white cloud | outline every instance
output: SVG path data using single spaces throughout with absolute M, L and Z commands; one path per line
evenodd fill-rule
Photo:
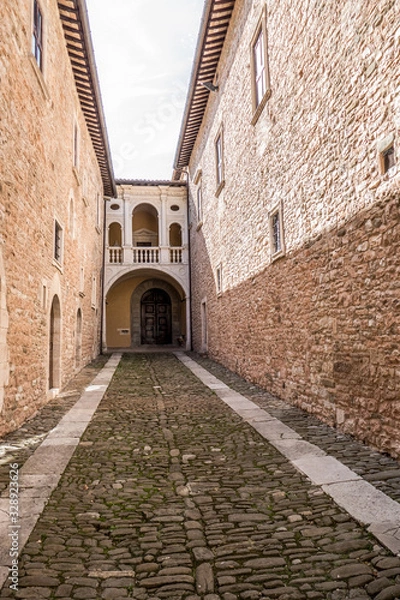
M 116 176 L 127 178 L 169 178 L 172 173 L 172 164 L 179 131 L 203 4 L 202 0 L 138 0 L 87 0 L 88 9 L 106 119 Z

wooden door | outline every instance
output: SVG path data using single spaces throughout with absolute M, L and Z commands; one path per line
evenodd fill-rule
M 151 345 L 155 345 L 170 344 L 172 336 L 171 331 L 171 301 L 169 295 L 161 289 L 152 289 L 144 294 L 141 301 L 141 340 L 142 344 Z

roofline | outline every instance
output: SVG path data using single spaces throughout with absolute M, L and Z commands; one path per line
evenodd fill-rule
M 65 36 L 67 32 L 64 27 L 64 22 L 61 11 L 74 11 L 78 26 L 80 23 L 82 36 L 81 41 L 83 57 L 89 76 L 90 90 L 91 90 L 96 110 L 97 123 L 96 123 L 101 139 L 100 147 L 97 140 L 95 144 L 95 132 L 93 128 L 93 121 L 89 124 L 87 110 L 83 103 L 83 94 L 77 86 L 77 91 L 82 110 L 84 115 L 102 176 L 104 192 L 105 196 L 116 196 L 116 190 L 110 149 L 101 95 L 99 82 L 90 30 L 88 12 L 85 0 L 58 0 L 58 6 L 60 13 L 60 17 Z M 67 51 L 70 57 L 73 74 L 77 84 L 77 72 L 74 66 L 67 38 Z M 68 6 L 67 2 L 72 3 L 73 7 Z
M 186 187 L 186 181 L 166 180 L 154 180 L 132 179 L 116 179 L 114 183 L 118 186 L 126 185 L 139 186 L 161 186 L 182 187 Z
M 183 169 L 188 165 L 195 141 L 188 140 L 186 139 L 191 118 L 195 117 L 191 114 L 196 94 L 198 95 L 197 101 L 201 103 L 200 110 L 197 106 L 195 122 L 192 126 L 197 134 L 201 126 L 208 101 L 210 91 L 200 85 L 200 81 L 210 81 L 215 75 L 224 44 L 227 30 L 229 26 L 231 15 L 235 4 L 235 0 L 206 0 L 201 21 L 195 55 L 190 78 L 190 82 L 176 151 L 174 159 L 174 167 L 173 180 L 179 179 Z M 210 60 L 208 60 L 207 69 L 205 69 L 204 61 L 204 52 L 207 42 L 207 38 L 212 35 L 211 30 L 211 22 L 213 18 L 217 19 L 218 8 L 222 13 L 224 9 L 228 13 L 224 19 L 225 23 L 219 28 L 223 29 L 220 46 L 214 54 L 214 58 L 210 68 Z M 202 76 L 202 67 L 207 71 L 206 77 Z

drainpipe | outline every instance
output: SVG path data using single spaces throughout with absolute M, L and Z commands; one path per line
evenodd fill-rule
M 100 355 L 103 355 L 103 336 L 104 330 L 105 308 L 105 279 L 106 257 L 106 206 L 107 198 L 103 197 L 103 239 L 102 243 L 103 249 L 103 255 L 101 279 L 101 304 L 100 327 Z
M 186 192 L 187 214 L 187 220 L 188 242 L 189 270 L 189 300 L 190 322 L 190 350 L 193 351 L 193 325 L 192 327 L 193 319 L 192 296 L 192 278 L 191 255 L 191 235 L 190 228 L 189 205 L 189 170 L 187 166 L 183 170 L 186 176 Z

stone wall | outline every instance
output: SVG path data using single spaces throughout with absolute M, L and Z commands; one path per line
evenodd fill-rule
M 43 72 L 39 69 L 31 52 L 32 4 L 29 0 L 3 0 L 0 28 L 0 110 L 2 117 L 0 132 L 0 238 L 4 269 L 5 297 L 1 296 L 0 329 L 2 333 L 7 322 L 7 333 L 1 338 L 1 351 L 7 358 L 1 364 L 4 399 L 0 419 L 0 434 L 15 428 L 44 404 L 49 396 L 49 358 L 50 312 L 54 294 L 59 297 L 61 314 L 59 387 L 63 386 L 84 364 L 98 354 L 101 297 L 102 233 L 102 183 L 99 169 L 81 109 L 67 52 L 56 0 L 40 1 L 44 26 L 44 59 Z M 54 259 L 55 219 L 62 226 L 62 257 L 58 264 Z M 79 164 L 73 169 L 73 141 L 75 124 L 79 131 Z M 82 315 L 82 340 L 77 340 L 77 318 L 79 308 Z
M 400 179 L 397 166 L 382 175 L 379 151 L 393 137 L 396 162 L 400 161 L 397 138 L 400 123 L 399 54 L 400 48 L 399 5 L 391 0 L 329 3 L 322 0 L 301 0 L 294 11 L 288 0 L 266 2 L 271 96 L 256 122 L 252 124 L 250 44 L 265 3 L 255 0 L 237 1 L 218 69 L 218 92 L 211 95 L 190 163 L 193 334 L 195 350 L 205 349 L 201 305 L 207 303 L 209 355 L 282 397 L 395 455 L 400 455 L 400 445 L 395 433 L 399 426 L 399 250 L 399 213 Z M 269 215 L 275 206 L 281 207 L 286 254 L 275 260 L 271 253 Z M 225 185 L 217 198 L 214 140 L 222 127 L 224 141 Z M 200 223 L 195 209 L 200 170 L 203 195 L 203 217 Z M 222 294 L 216 291 L 218 267 L 222 274 Z

